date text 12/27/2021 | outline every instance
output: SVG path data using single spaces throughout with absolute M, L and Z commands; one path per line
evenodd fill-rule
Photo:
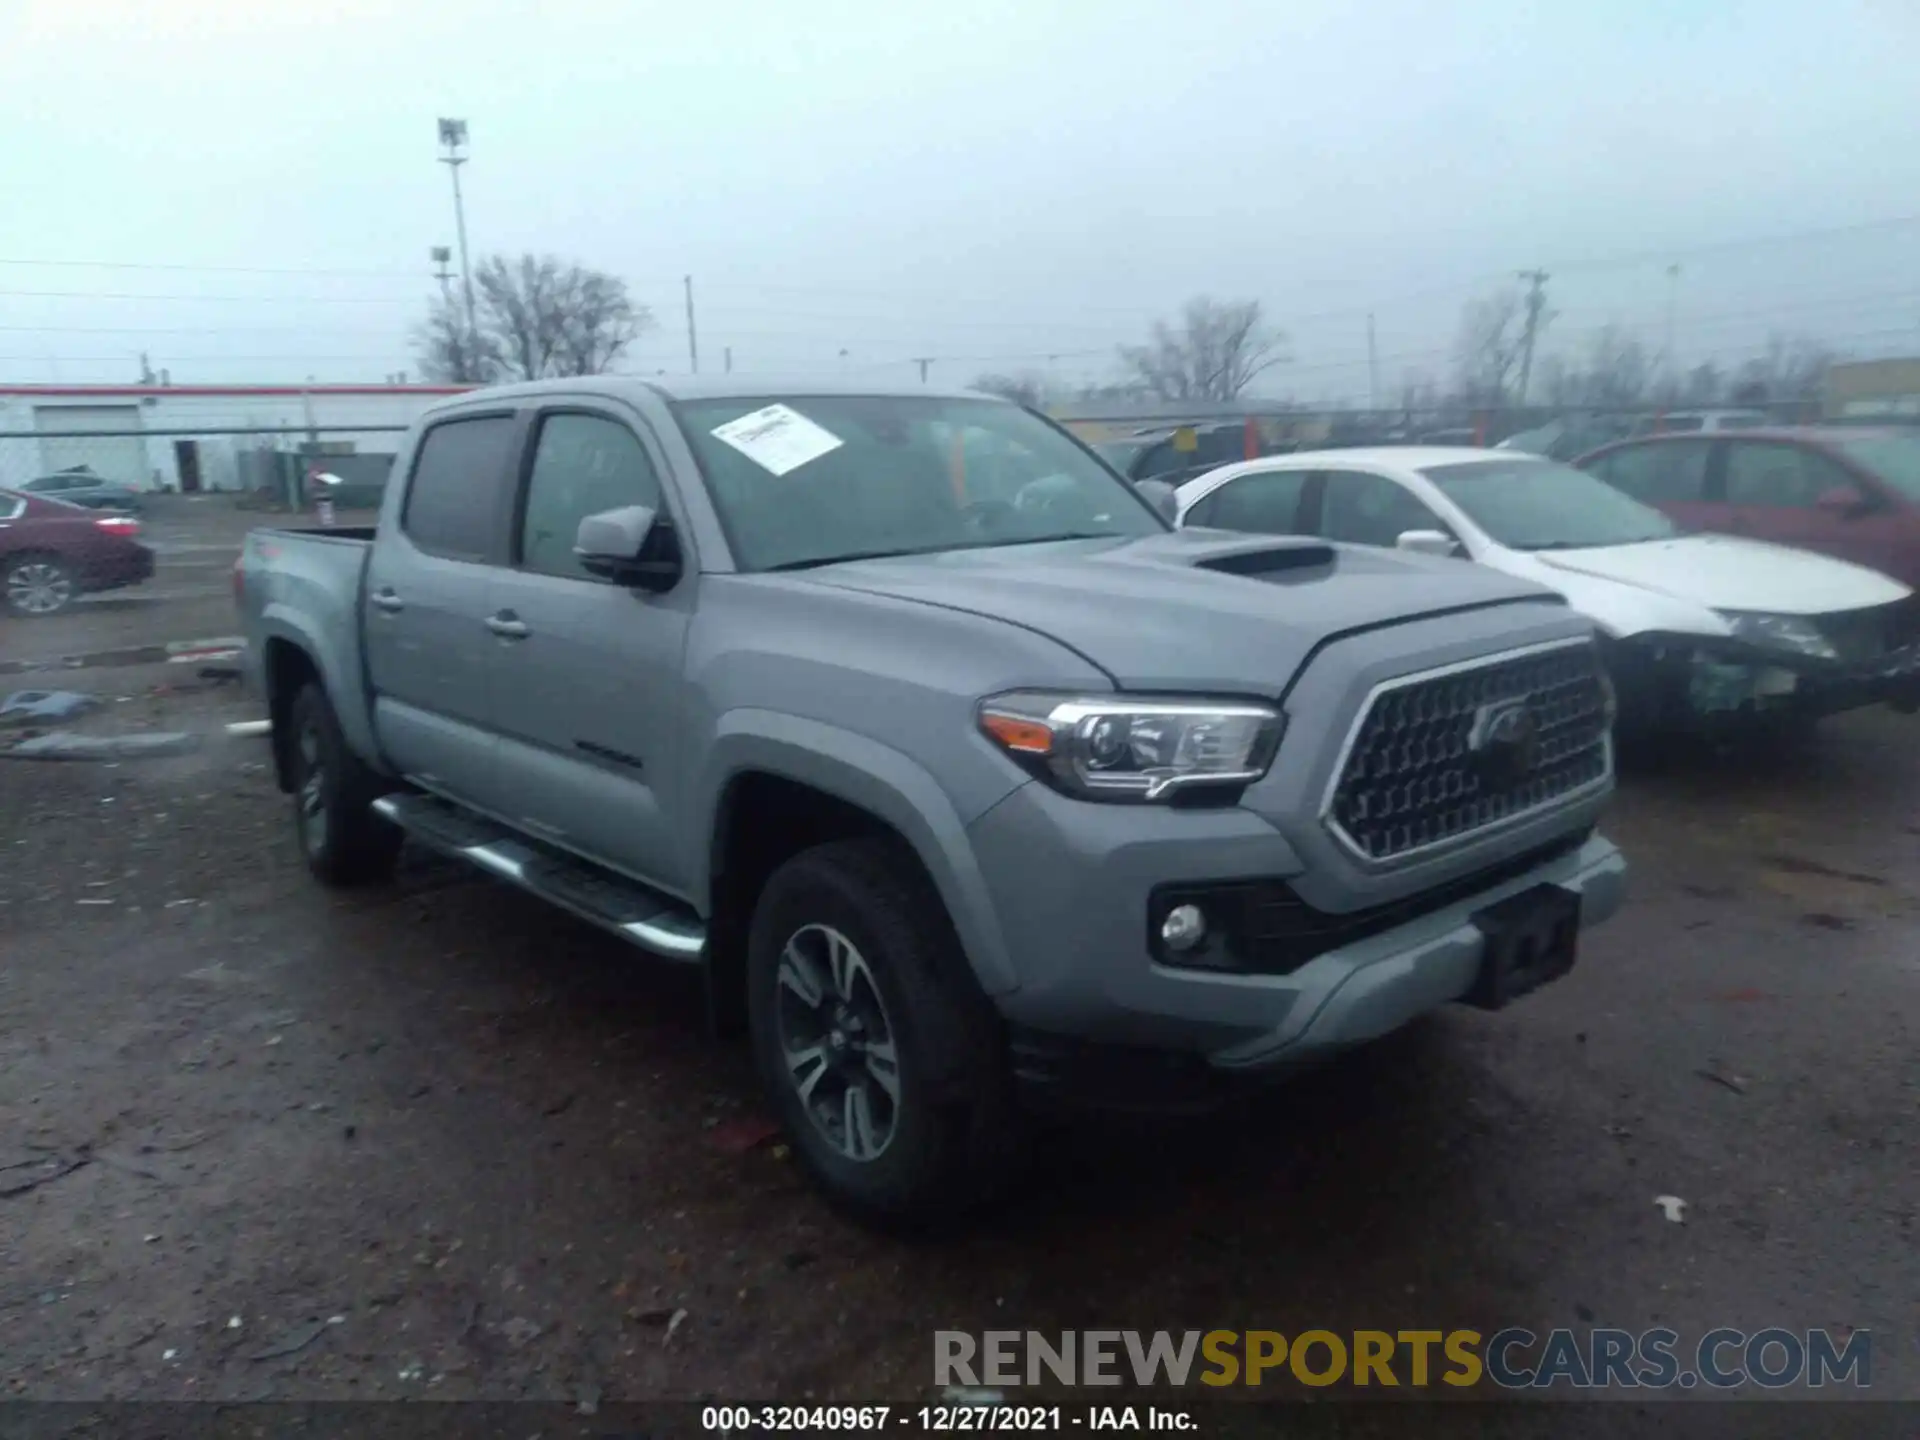
M 876 1432 L 904 1429 L 917 1433 L 1012 1431 L 1191 1431 L 1197 1427 L 1190 1411 L 1131 1405 L 1051 1406 L 958 1403 L 927 1406 L 707 1406 L 702 1409 L 702 1429 L 725 1434 L 817 1432 L 821 1431 Z

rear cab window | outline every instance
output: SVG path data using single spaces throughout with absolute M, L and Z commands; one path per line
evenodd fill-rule
M 496 551 L 502 500 L 510 479 L 509 455 L 515 437 L 516 419 L 508 414 L 452 418 L 433 425 L 421 439 L 401 516 L 401 528 L 419 549 L 444 558 L 482 563 Z

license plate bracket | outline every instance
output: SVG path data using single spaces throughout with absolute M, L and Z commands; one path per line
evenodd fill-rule
M 1557 885 L 1543 884 L 1529 888 L 1472 914 L 1471 920 L 1483 937 L 1481 965 L 1473 987 L 1464 998 L 1469 1004 L 1495 1010 L 1568 973 L 1577 958 L 1581 895 Z

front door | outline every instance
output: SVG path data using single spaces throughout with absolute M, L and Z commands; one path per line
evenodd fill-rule
M 499 801 L 489 679 L 493 640 L 486 626 L 491 588 L 505 544 L 504 521 L 517 420 L 509 414 L 445 420 L 426 431 L 416 453 L 398 521 L 373 548 L 361 602 L 365 652 L 379 743 L 396 770 L 419 784 L 481 808 L 495 809 Z
M 510 566 L 498 572 L 492 592 L 493 618 L 504 633 L 491 640 L 494 713 L 502 751 L 500 769 L 513 789 L 505 816 L 534 833 L 673 892 L 685 884 L 682 853 L 670 840 L 678 788 L 681 664 L 696 582 L 691 567 L 675 588 L 661 595 L 621 586 L 585 572 L 572 550 L 580 520 L 597 512 L 643 504 L 671 523 L 657 450 L 636 424 L 614 411 L 557 406 L 537 416 Z
M 1727 500 L 1734 508 L 1739 531 L 1759 539 L 1812 550 L 1895 574 L 1901 569 L 1907 531 L 1904 517 L 1883 502 L 1853 511 L 1820 503 L 1822 497 L 1838 498 L 1851 490 L 1869 501 L 1869 490 L 1839 463 L 1809 447 L 1787 442 L 1737 440 L 1728 442 L 1725 475 Z

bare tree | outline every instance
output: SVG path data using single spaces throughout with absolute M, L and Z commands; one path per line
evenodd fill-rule
M 1679 388 L 1678 401 L 1684 405 L 1705 406 L 1719 403 L 1727 396 L 1728 379 L 1716 363 L 1710 360 L 1696 365 L 1688 371 Z
M 414 342 L 423 378 L 434 383 L 479 385 L 493 383 L 501 377 L 503 368 L 497 348 L 488 334 L 468 332 L 463 309 L 445 296 L 433 303 L 426 320 L 414 329 Z
M 1119 357 L 1150 394 L 1165 400 L 1231 401 L 1239 396 L 1256 376 L 1285 358 L 1279 353 L 1285 336 L 1263 325 L 1261 304 L 1254 300 L 1221 302 L 1202 296 L 1187 302 L 1178 331 L 1163 322 L 1156 322 L 1147 345 L 1121 348 Z
M 484 259 L 475 271 L 478 334 L 468 336 L 461 312 L 444 299 L 436 303 L 416 337 L 425 371 L 482 383 L 505 378 L 525 379 L 597 373 L 608 368 L 653 321 L 648 309 L 631 301 L 622 279 L 553 257 L 525 254 L 513 260 L 497 255 Z
M 1811 336 L 1775 334 L 1769 336 L 1765 352 L 1743 364 L 1738 373 L 1736 401 L 1747 404 L 1818 399 L 1822 391 L 1827 370 L 1836 357 L 1830 348 Z
M 1052 387 L 1045 376 L 1033 372 L 1024 372 L 1017 374 L 987 373 L 975 377 L 971 388 L 1008 399 L 1032 408 L 1042 408 L 1051 399 Z
M 1472 404 L 1498 405 L 1506 403 L 1526 345 L 1526 301 L 1520 289 L 1508 287 L 1468 303 L 1463 309 L 1456 347 L 1457 381 L 1462 398 Z M 1550 316 L 1543 314 L 1538 327 L 1543 330 Z

